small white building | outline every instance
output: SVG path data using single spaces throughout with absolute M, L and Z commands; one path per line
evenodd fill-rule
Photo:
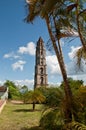
M 4 86 L 0 86 L 0 99 L 8 99 L 8 88 Z

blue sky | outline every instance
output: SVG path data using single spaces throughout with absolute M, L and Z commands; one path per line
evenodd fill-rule
M 26 15 L 25 2 L 24 0 L 11 0 L 5 1 L 1 0 L 0 3 L 0 83 L 2 83 L 6 80 L 11 80 L 16 82 L 19 84 L 25 84 L 29 86 L 29 88 L 32 88 L 34 77 L 35 54 L 35 49 L 36 43 L 41 35 L 45 43 L 48 41 L 49 37 L 45 21 L 38 18 L 35 20 L 33 24 L 28 24 L 24 22 L 24 19 Z M 71 68 L 75 66 L 74 63 L 75 63 L 73 58 L 72 56 L 74 53 L 77 47 L 80 46 L 80 42 L 78 38 L 71 43 L 64 43 L 64 41 L 62 41 L 63 51 L 65 61 L 69 75 L 70 76 L 71 76 L 75 79 L 83 79 L 85 82 L 85 73 L 86 71 L 78 73 L 75 73 L 73 70 L 71 75 Z M 46 47 L 47 54 L 46 59 L 47 63 L 47 67 L 48 79 L 49 83 L 60 83 L 62 80 L 61 74 L 59 68 L 56 58 L 54 54 L 50 52 L 49 53 Z

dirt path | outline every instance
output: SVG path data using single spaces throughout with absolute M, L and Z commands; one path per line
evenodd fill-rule
M 13 100 L 11 100 L 11 103 L 18 104 L 23 104 L 23 101 Z

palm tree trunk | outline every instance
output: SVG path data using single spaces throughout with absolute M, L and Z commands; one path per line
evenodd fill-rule
M 33 112 L 35 109 L 35 103 L 33 101 Z
M 52 33 L 52 32 L 49 22 L 50 24 L 49 18 L 50 17 L 46 16 L 46 22 L 48 29 L 50 37 L 52 41 L 53 46 L 58 60 L 62 75 L 64 82 L 65 85 L 64 86 L 65 95 L 66 101 L 66 109 L 64 114 L 65 114 L 66 121 L 65 119 L 65 121 L 66 123 L 71 122 L 72 118 L 72 110 L 71 112 L 72 104 L 72 94 L 67 78 L 67 76 L 64 63 L 62 55 L 61 47 L 60 46 L 59 41 L 58 39 L 59 48 L 57 47 L 55 38 L 54 37 Z
M 77 3 L 76 10 L 76 19 L 78 31 L 81 42 L 85 52 L 86 52 L 86 44 L 83 38 L 81 31 L 80 23 L 79 18 L 79 8 L 78 10 L 79 6 L 78 8 L 79 4 L 78 6 L 79 0 L 76 0 L 76 5 Z

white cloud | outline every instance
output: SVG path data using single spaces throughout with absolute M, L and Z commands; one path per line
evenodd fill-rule
M 25 46 L 19 47 L 18 53 L 19 52 L 21 54 L 26 54 L 35 55 L 35 44 L 33 42 L 29 42 L 25 48 Z
M 26 64 L 26 61 L 18 60 L 20 61 L 18 61 L 13 64 L 12 65 L 13 70 L 21 69 L 19 70 L 23 71 L 24 64 Z
M 21 86 L 26 85 L 30 91 L 31 88 L 32 89 L 33 89 L 34 81 L 33 79 L 29 80 L 30 79 L 26 79 L 24 80 L 16 80 L 12 81 L 16 84 L 14 85 Z M 6 81 L 7 80 L 1 81 L 0 79 L 0 85 L 3 85 Z M 10 79 L 10 81 L 11 81 L 11 80 Z
M 75 56 L 78 49 L 82 47 L 81 46 L 77 47 L 71 46 L 71 52 L 68 53 L 69 58 L 72 60 Z
M 3 57 L 6 59 L 18 59 L 20 60 L 16 62 L 11 65 L 13 69 L 13 70 L 17 70 L 18 69 L 22 71 L 23 71 L 24 65 L 25 63 L 26 65 L 26 61 L 21 60 L 22 58 L 23 57 L 19 54 L 26 54 L 35 55 L 35 44 L 32 42 L 30 42 L 26 45 L 28 46 L 24 46 L 20 47 L 19 48 L 18 52 L 17 50 L 16 53 L 12 52 L 6 54 L 5 53 Z
M 81 46 L 77 47 L 72 46 L 71 49 L 71 50 L 68 54 L 71 61 L 65 65 L 66 67 L 67 72 L 68 76 L 68 77 L 72 77 L 74 79 L 79 80 L 77 79 L 82 80 L 83 80 L 86 85 L 86 65 L 84 61 L 81 69 L 80 69 L 77 67 L 76 60 L 75 56 L 76 52 Z M 48 73 L 48 77 L 50 77 L 54 79 L 57 77 L 58 77 L 57 80 L 61 75 L 61 73 L 57 58 L 56 57 L 55 55 L 52 55 L 48 53 L 48 56 L 46 56 L 47 67 Z
M 6 58 L 10 58 L 12 56 L 10 52 L 9 54 L 6 54 L 2 57 Z
M 20 56 L 15 54 L 13 53 L 15 52 L 10 52 L 12 53 L 4 54 L 4 56 L 2 57 L 7 58 L 12 58 L 16 59 L 20 58 Z
M 76 60 L 71 62 L 67 65 L 67 73 L 71 75 L 75 75 L 73 74 L 77 75 L 75 74 L 79 75 L 86 74 L 86 65 L 84 61 L 83 62 L 81 65 L 80 69 L 79 66 L 77 66 Z
M 82 47 L 81 46 L 77 47 L 72 46 L 71 49 L 72 50 L 68 53 L 70 60 L 71 58 L 71 62 L 68 64 L 67 65 L 67 73 L 69 77 L 71 77 L 76 80 L 83 80 L 86 85 L 86 65 L 84 60 L 82 60 L 81 67 L 80 69 L 77 65 L 77 60 L 75 56 L 78 49 Z
M 53 56 L 47 56 L 46 58 L 47 66 L 49 73 L 54 75 L 55 74 L 60 74 L 61 73 L 60 70 L 59 65 L 57 59 L 55 55 L 51 55 Z
M 1 81 L 0 79 L 0 86 L 2 86 L 3 85 L 5 81 Z
M 81 48 L 81 46 L 77 47 L 72 46 L 71 49 L 71 50 L 68 54 L 71 61 L 67 66 L 67 70 L 68 74 L 77 74 L 75 73 L 79 74 L 83 74 L 86 73 L 86 65 L 84 60 L 82 58 L 81 63 L 81 67 L 79 68 L 78 64 L 77 66 L 77 61 L 76 52 L 79 51 L 77 50 Z
M 33 80 L 26 79 L 24 80 L 16 80 L 14 81 L 16 85 L 20 85 L 21 86 L 25 85 L 29 88 L 27 89 L 33 89 L 34 80 L 32 79 Z
M 28 0 L 25 1 L 29 4 L 30 4 L 30 1 Z

